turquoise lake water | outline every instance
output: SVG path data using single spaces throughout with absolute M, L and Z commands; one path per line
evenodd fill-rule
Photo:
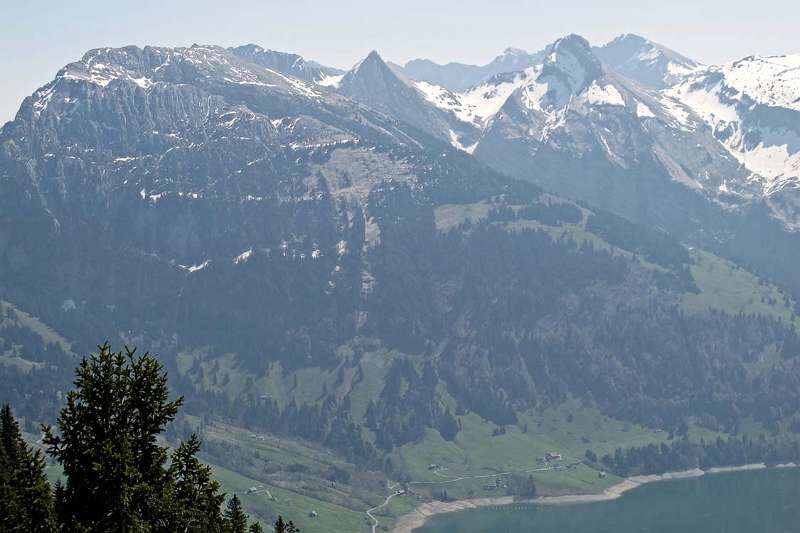
M 694 479 L 653 483 L 626 493 L 622 498 L 606 502 L 562 505 L 515 505 L 476 509 L 435 516 L 414 533 L 484 533 L 488 532 L 537 533 L 800 533 L 800 469 L 777 469 L 709 475 Z

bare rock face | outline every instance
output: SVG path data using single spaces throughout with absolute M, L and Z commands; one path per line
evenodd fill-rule
M 371 271 L 366 255 L 378 240 L 382 199 L 400 186 L 413 188 L 417 204 L 425 205 L 500 191 L 505 179 L 418 130 L 306 80 L 284 73 L 264 51 L 195 46 L 189 48 L 95 49 L 60 71 L 54 80 L 25 100 L 15 120 L 5 126 L 0 137 L 0 257 L 9 297 L 38 301 L 43 314 L 58 313 L 58 302 L 76 301 L 75 316 L 96 327 L 121 325 L 162 338 L 177 334 L 219 346 L 221 330 L 200 327 L 222 317 L 229 303 L 241 311 L 238 318 L 249 333 L 241 348 L 271 338 L 280 356 L 299 361 L 322 357 L 355 331 L 364 302 L 361 279 Z M 103 299 L 111 300 L 116 313 L 105 313 Z M 366 226 L 375 227 L 367 242 Z
M 424 96 L 413 84 L 397 75 L 382 59 L 376 51 L 372 51 L 365 59 L 360 62 L 343 76 L 337 88 L 338 93 L 381 112 L 399 121 L 417 127 L 422 131 L 449 143 L 454 139 L 464 138 L 464 142 L 469 142 L 478 132 L 472 124 L 465 123 L 448 110 L 443 110 L 427 102 Z

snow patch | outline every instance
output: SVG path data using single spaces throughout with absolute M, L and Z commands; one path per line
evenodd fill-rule
M 251 248 L 236 257 L 233 259 L 234 264 L 241 264 L 245 263 L 249 260 L 253 253 L 253 249 Z
M 669 97 L 665 97 L 661 101 L 662 106 L 664 111 L 668 113 L 674 120 L 676 126 L 685 131 L 693 131 L 695 125 L 687 108 L 677 100 Z
M 636 113 L 637 117 L 642 118 L 655 118 L 656 116 L 649 107 L 645 104 L 641 102 L 637 102 Z
M 550 84 L 537 81 L 532 81 L 524 87 L 522 91 L 522 102 L 527 108 L 533 110 L 544 111 L 542 104 L 542 101 L 550 90 Z
M 460 121 L 483 127 L 498 112 L 509 97 L 518 87 L 522 86 L 531 74 L 532 69 L 512 74 L 499 76 L 457 94 L 445 88 L 425 81 L 413 81 L 412 85 L 428 102 L 438 108 L 453 113 Z M 459 148 L 468 152 L 467 147 Z
M 534 74 L 535 68 L 530 68 L 509 78 L 505 77 L 497 79 L 493 82 L 485 82 L 470 89 L 460 95 L 464 108 L 463 120 L 485 126 L 491 118 L 499 111 L 514 91 L 524 84 Z
M 470 153 L 474 150 L 478 143 L 468 146 L 463 146 L 457 134 L 452 130 L 448 130 L 451 145 L 457 149 L 465 152 Z
M 726 84 L 761 104 L 788 108 L 800 111 L 800 53 L 794 55 L 750 57 L 719 67 L 713 67 L 709 70 L 715 70 L 723 74 Z
M 327 75 L 320 79 L 316 81 L 317 85 L 328 87 L 338 88 L 344 76 L 343 74 L 341 75 Z
M 202 270 L 206 268 L 211 262 L 211 261 L 207 259 L 203 262 L 199 264 L 193 265 L 188 267 L 183 267 L 191 273 L 197 272 Z
M 595 80 L 586 91 L 586 101 L 591 105 L 625 106 L 624 100 L 618 89 L 611 84 L 600 87 Z

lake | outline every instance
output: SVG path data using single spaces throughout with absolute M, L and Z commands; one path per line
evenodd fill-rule
M 648 484 L 627 493 L 620 499 L 597 503 L 550 505 L 516 505 L 474 509 L 435 516 L 414 533 L 482 533 L 489 532 L 552 533 L 787 533 L 800 533 L 800 468 L 789 468 L 707 475 L 698 478 Z

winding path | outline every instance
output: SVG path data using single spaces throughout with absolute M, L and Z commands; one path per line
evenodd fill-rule
M 388 496 L 382 504 L 372 508 L 366 511 L 367 516 L 373 521 L 372 528 L 372 533 L 376 533 L 376 528 L 378 527 L 379 523 L 378 519 L 374 516 L 373 516 L 372 512 L 376 511 L 384 507 L 389 503 L 392 498 L 396 496 L 404 493 L 406 491 L 398 490 Z M 389 490 L 393 489 L 398 484 L 389 485 L 387 480 L 387 486 Z
M 550 467 L 544 467 L 515 470 L 490 474 L 476 475 L 468 475 L 455 478 L 444 478 L 438 469 L 433 471 L 434 475 L 443 478 L 442 480 L 424 481 L 410 481 L 405 485 L 420 485 L 443 484 L 453 483 L 466 480 L 475 479 L 482 479 L 498 477 L 508 475 L 515 473 L 529 473 L 555 470 L 557 468 L 552 466 Z M 367 516 L 372 520 L 372 533 L 376 533 L 376 530 L 380 523 L 379 521 L 372 513 L 388 505 L 392 498 L 405 493 L 405 490 L 398 490 L 388 495 L 383 503 L 366 511 Z M 391 484 L 387 480 L 387 489 L 391 490 L 398 486 L 398 483 Z M 569 468 L 582 463 L 579 461 L 565 466 L 563 468 Z

